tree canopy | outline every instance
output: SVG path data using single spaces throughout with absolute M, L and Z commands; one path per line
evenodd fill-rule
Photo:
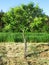
M 49 32 L 48 30 L 49 28 L 49 16 L 46 15 L 43 11 L 38 5 L 34 5 L 34 3 L 30 3 L 26 5 L 24 4 L 23 4 L 20 6 L 19 6 L 12 8 L 7 12 L 6 13 L 2 11 L 0 11 L 0 31 L 3 32 L 22 32 L 24 30 L 28 32 Z

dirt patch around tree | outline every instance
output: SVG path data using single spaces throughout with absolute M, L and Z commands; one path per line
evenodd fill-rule
M 27 49 L 27 54 L 28 52 L 27 57 L 27 59 L 24 59 L 24 43 L 0 43 L 0 65 L 49 65 L 49 44 L 47 43 L 27 43 L 28 48 Z

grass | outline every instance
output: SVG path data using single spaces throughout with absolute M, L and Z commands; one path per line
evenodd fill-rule
M 25 34 L 27 42 L 49 42 L 49 34 L 47 33 L 32 33 L 29 32 L 25 33 Z M 0 42 L 23 42 L 23 40 L 22 33 L 12 33 L 10 32 L 6 33 L 0 32 Z

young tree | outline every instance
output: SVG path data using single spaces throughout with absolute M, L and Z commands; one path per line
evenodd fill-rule
M 34 32 L 32 31 L 34 27 L 37 27 L 38 28 L 40 24 L 42 24 L 43 20 L 42 16 L 43 18 L 43 13 L 42 9 L 41 9 L 37 6 L 38 5 L 34 6 L 34 3 L 30 3 L 27 5 L 22 5 L 18 7 L 13 8 L 9 9 L 11 10 L 7 12 L 5 16 L 5 18 L 3 18 L 4 22 L 6 23 L 5 28 L 7 30 L 12 30 L 13 31 L 17 30 L 19 31 L 17 32 L 22 32 L 23 39 L 25 46 L 24 56 L 26 59 L 27 52 L 27 48 L 26 35 L 25 36 L 26 31 L 30 30 L 30 31 Z M 6 15 L 7 15 L 7 16 L 6 17 Z M 19 29 L 20 30 L 18 30 L 18 29 Z

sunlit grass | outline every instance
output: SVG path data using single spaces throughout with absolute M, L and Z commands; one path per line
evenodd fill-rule
M 12 33 L 10 32 L 6 33 L 0 32 L 0 42 L 23 42 L 23 37 L 22 33 Z M 47 33 L 33 33 L 27 32 L 29 33 L 25 33 L 26 38 L 27 42 L 49 42 L 49 34 Z

